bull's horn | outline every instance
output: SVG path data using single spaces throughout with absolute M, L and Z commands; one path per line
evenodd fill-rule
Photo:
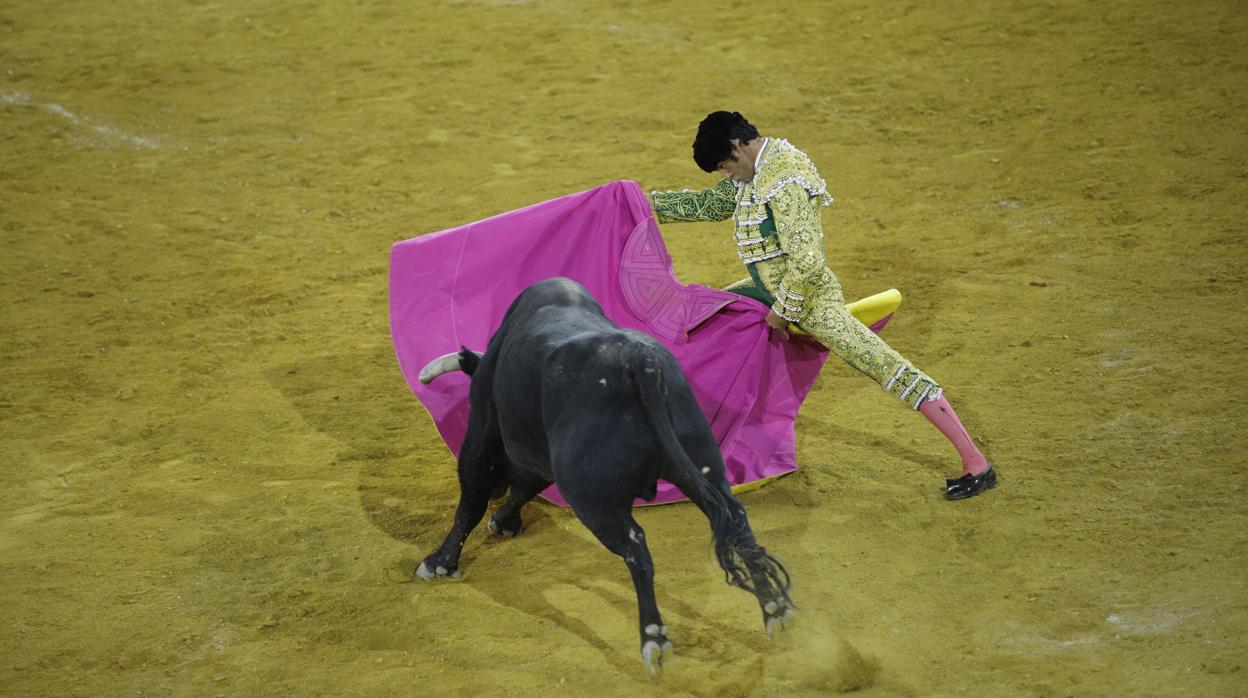
M 453 352 L 437 358 L 428 363 L 419 373 L 419 381 L 423 384 L 428 384 L 442 374 L 453 371 L 461 370 L 458 352 Z

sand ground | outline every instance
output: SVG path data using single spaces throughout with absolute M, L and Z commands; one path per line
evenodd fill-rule
M 857 688 L 866 696 L 1232 696 L 1248 694 L 1248 485 L 1242 369 L 1248 186 L 1248 13 L 1240 2 L 649 2 L 186 2 L 49 2 L 0 4 L 0 693 L 17 696 L 244 695 L 812 695 Z M 810 153 L 838 202 L 824 213 L 829 259 L 853 298 L 896 285 L 907 298 L 886 338 L 939 380 L 1003 476 L 991 495 L 947 504 L 938 490 L 958 470 L 952 449 L 922 420 L 843 365 L 828 365 L 797 422 L 801 471 L 747 497 L 756 534 L 792 571 L 801 620 L 778 644 L 767 643 L 752 598 L 725 585 L 711 558 L 706 521 L 689 505 L 643 510 L 676 657 L 660 684 L 647 681 L 635 648 L 635 602 L 625 569 L 563 509 L 533 505 L 519 540 L 469 539 L 462 583 L 412 583 L 412 568 L 446 533 L 456 494 L 453 462 L 396 368 L 387 330 L 387 261 L 391 243 L 620 178 L 663 189 L 711 185 L 688 156 L 700 116 L 725 106 Z M 722 286 L 744 275 L 723 224 L 665 228 L 681 280 Z

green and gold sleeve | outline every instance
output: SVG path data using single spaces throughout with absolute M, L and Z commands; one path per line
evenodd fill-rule
M 651 199 L 659 223 L 708 221 L 713 222 L 728 220 L 732 215 L 736 206 L 736 186 L 731 180 L 725 179 L 713 187 L 700 191 L 664 192 L 652 192 Z

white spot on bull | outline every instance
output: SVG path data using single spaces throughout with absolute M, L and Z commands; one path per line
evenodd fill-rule
M 634 543 L 641 543 L 642 539 L 644 535 L 641 530 L 635 529 L 629 529 L 629 536 L 630 540 Z
M 645 628 L 645 633 L 652 637 L 658 636 L 662 631 L 661 627 L 657 624 L 648 624 Z
M 606 385 L 607 387 L 607 381 L 605 378 L 601 378 L 598 382 L 605 387 Z
M 708 467 L 704 467 L 700 470 L 704 475 L 709 474 L 710 470 L 709 465 Z
M 655 369 L 647 367 L 643 370 L 647 373 L 654 373 L 655 371 Z

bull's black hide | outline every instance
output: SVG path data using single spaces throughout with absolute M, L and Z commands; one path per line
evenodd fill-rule
M 609 550 L 625 559 L 638 595 L 640 639 L 645 666 L 655 676 L 671 646 L 655 601 L 652 563 L 643 532 L 630 513 L 633 499 L 653 497 L 659 477 L 676 484 L 709 518 L 717 557 L 728 582 L 757 596 L 769 635 L 790 616 L 789 579 L 783 566 L 754 541 L 745 510 L 730 491 L 718 445 L 673 355 L 647 335 L 614 326 L 582 285 L 560 277 L 536 283 L 517 296 L 482 356 L 468 350 L 432 362 L 421 375 L 426 383 L 441 372 L 457 368 L 471 375 L 469 424 L 459 456 L 461 495 L 452 529 L 442 546 L 420 564 L 415 574 L 427 580 L 442 575 L 459 576 L 458 563 L 466 537 L 484 515 L 489 499 L 510 490 L 509 497 L 488 522 L 493 533 L 508 536 L 521 532 L 521 507 L 554 481 L 579 518 Z

